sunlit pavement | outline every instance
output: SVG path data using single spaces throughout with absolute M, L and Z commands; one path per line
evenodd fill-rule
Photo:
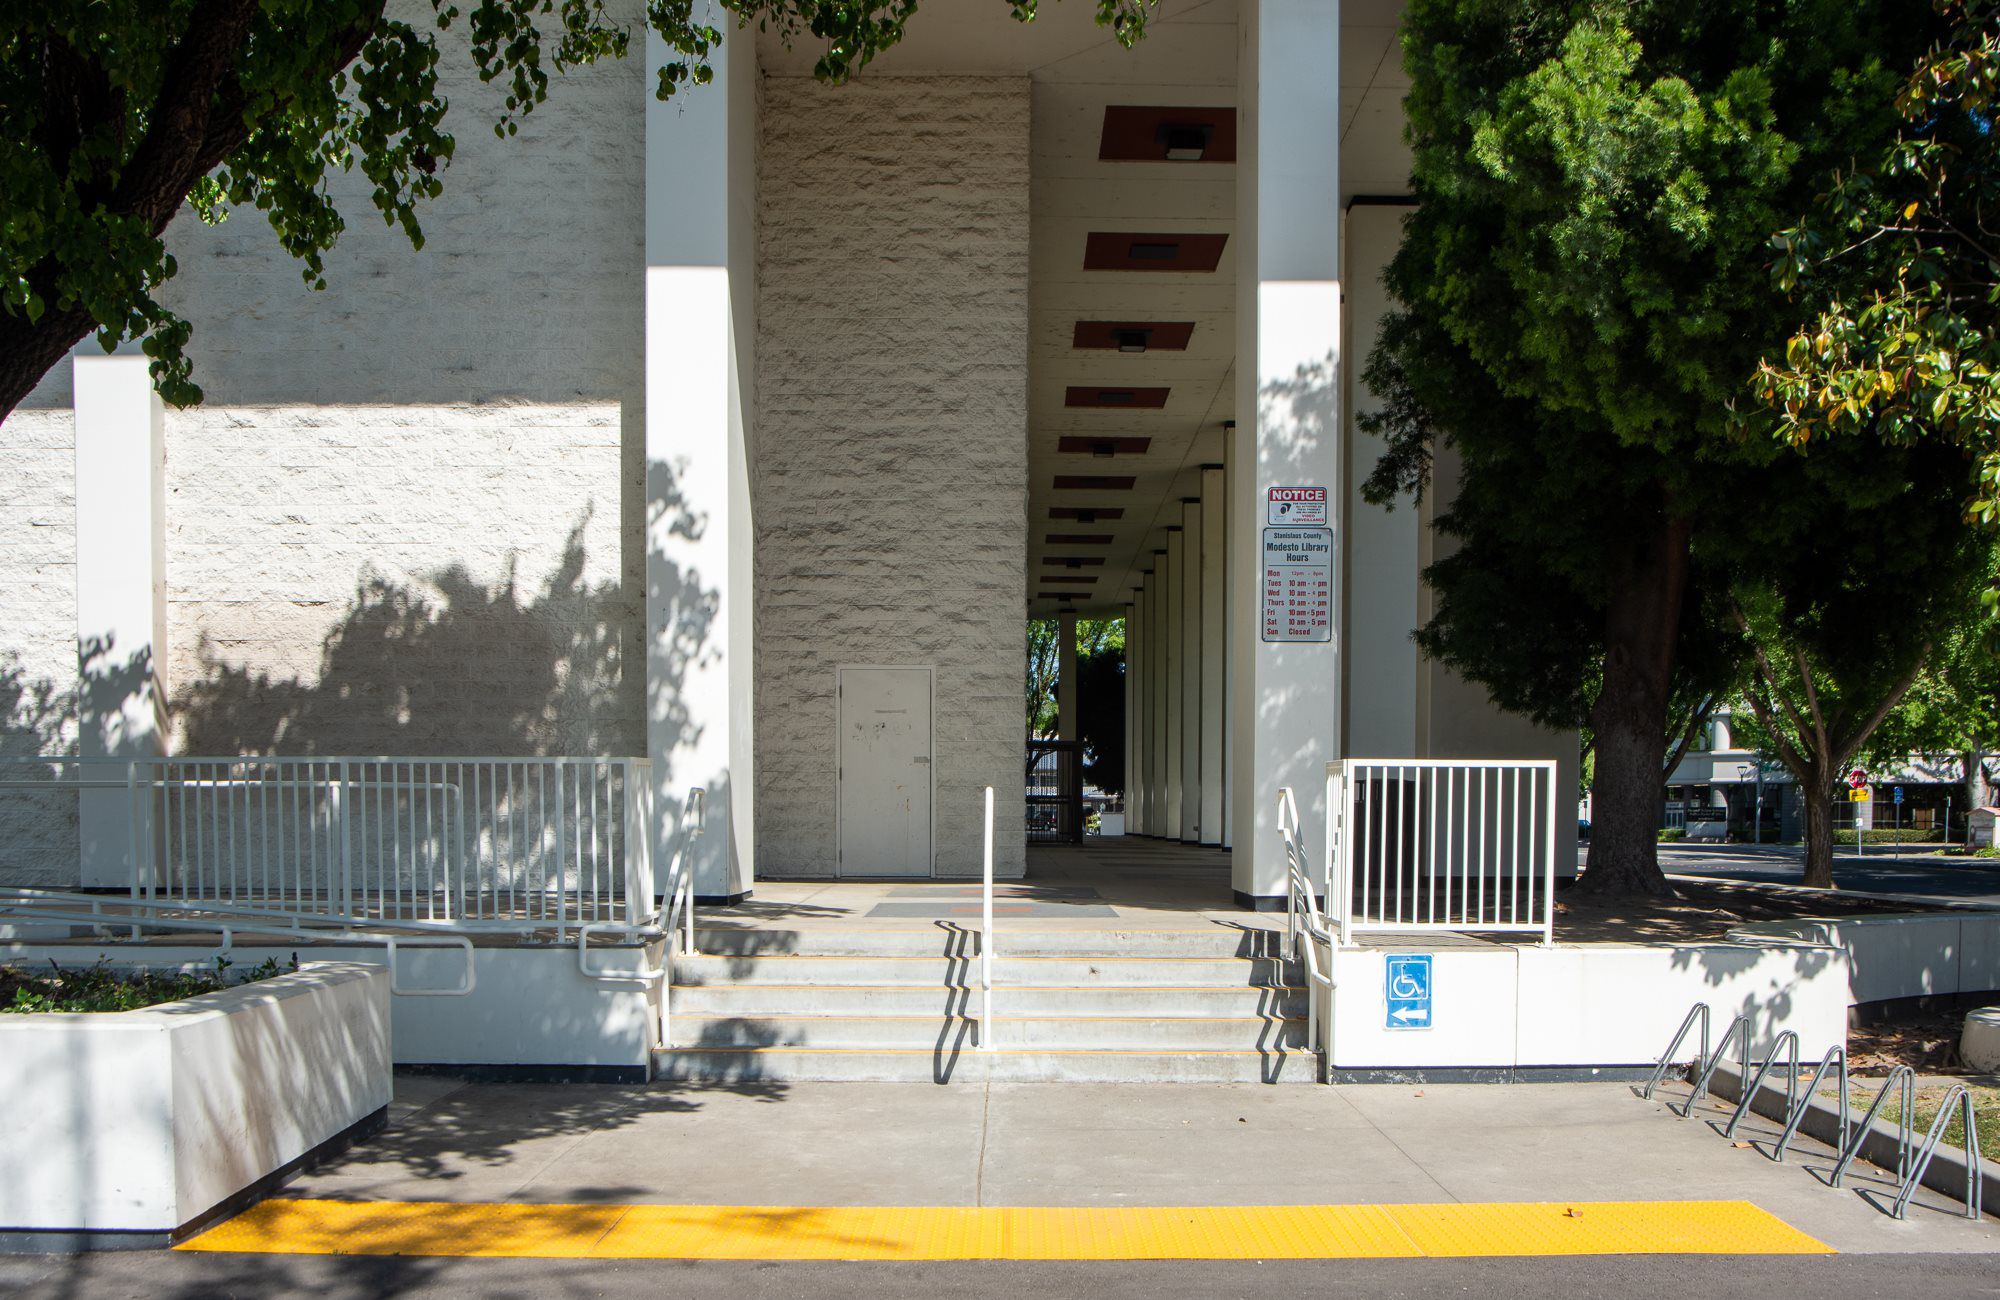
M 1917 845 L 1868 847 L 1859 855 L 1847 851 L 1836 855 L 1833 871 L 1837 889 L 2000 906 L 2000 859 L 1920 855 Z M 1796 846 L 1702 845 L 1679 843 L 1660 846 L 1661 867 L 1670 874 L 1714 877 L 1765 883 L 1798 884 L 1803 871 L 1802 850 Z

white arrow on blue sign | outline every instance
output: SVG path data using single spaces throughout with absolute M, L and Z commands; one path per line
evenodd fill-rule
M 1385 1027 L 1392 1029 L 1428 1029 L 1432 1022 L 1432 954 L 1390 954 L 1385 958 Z

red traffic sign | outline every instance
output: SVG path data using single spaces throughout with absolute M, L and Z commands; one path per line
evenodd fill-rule
M 1864 787 L 1867 783 L 1867 773 L 1862 769 L 1856 768 L 1850 772 L 1848 779 L 1849 785 L 1857 789 Z

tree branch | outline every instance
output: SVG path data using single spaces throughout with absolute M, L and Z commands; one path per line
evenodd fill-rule
M 1782 705 L 1802 740 L 1812 731 L 1781 689 L 1773 667 L 1753 635 L 1739 602 L 1732 596 L 1730 603 L 1731 614 L 1751 649 L 1758 667 L 1769 686 L 1773 697 Z M 1753 710 L 1758 702 L 1752 698 Z M 1771 725 L 1766 723 L 1766 730 L 1772 730 Z M 1773 731 L 1774 738 L 1780 735 Z M 1760 723 L 1764 719 L 1760 713 Z
M 1845 764 L 1848 757 L 1858 749 L 1896 706 L 1915 683 L 1931 651 L 1931 643 L 1926 642 L 1910 668 L 1861 725 L 1843 742 L 1836 766 Z
M 202 173 L 194 168 L 202 143 L 207 139 L 218 92 L 230 77 L 261 6 L 257 0 L 203 0 L 189 17 L 184 35 L 168 65 L 147 131 L 123 169 L 109 206 L 142 219 L 158 234 L 178 211 L 192 182 Z

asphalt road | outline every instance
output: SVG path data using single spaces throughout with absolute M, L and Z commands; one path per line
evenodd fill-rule
M 69 1258 L 0 1258 L 0 1293 L 32 1300 L 250 1298 L 308 1295 L 333 1300 L 373 1297 L 498 1298 L 532 1300 L 587 1297 L 640 1299 L 755 1296 L 940 1298 L 1021 1294 L 1155 1300 L 1339 1293 L 1412 1298 L 1464 1293 L 1490 1299 L 1644 1295 L 1865 1297 L 1918 1296 L 1924 1300 L 2000 1296 L 2000 1258 L 1990 1255 L 1698 1256 L 1614 1256 L 1514 1259 L 1282 1261 L 1265 1263 L 1188 1261 L 1061 1263 L 749 1263 L 251 1256 L 136 1252 Z
M 1902 855 L 1887 849 L 1835 855 L 1834 882 L 1841 889 L 2000 905 L 2000 859 L 1928 856 L 1906 851 L 1913 846 L 1905 846 Z M 1796 846 L 1698 845 L 1682 844 L 1661 845 L 1661 866 L 1669 873 L 1797 885 L 1802 873 L 1802 850 Z

